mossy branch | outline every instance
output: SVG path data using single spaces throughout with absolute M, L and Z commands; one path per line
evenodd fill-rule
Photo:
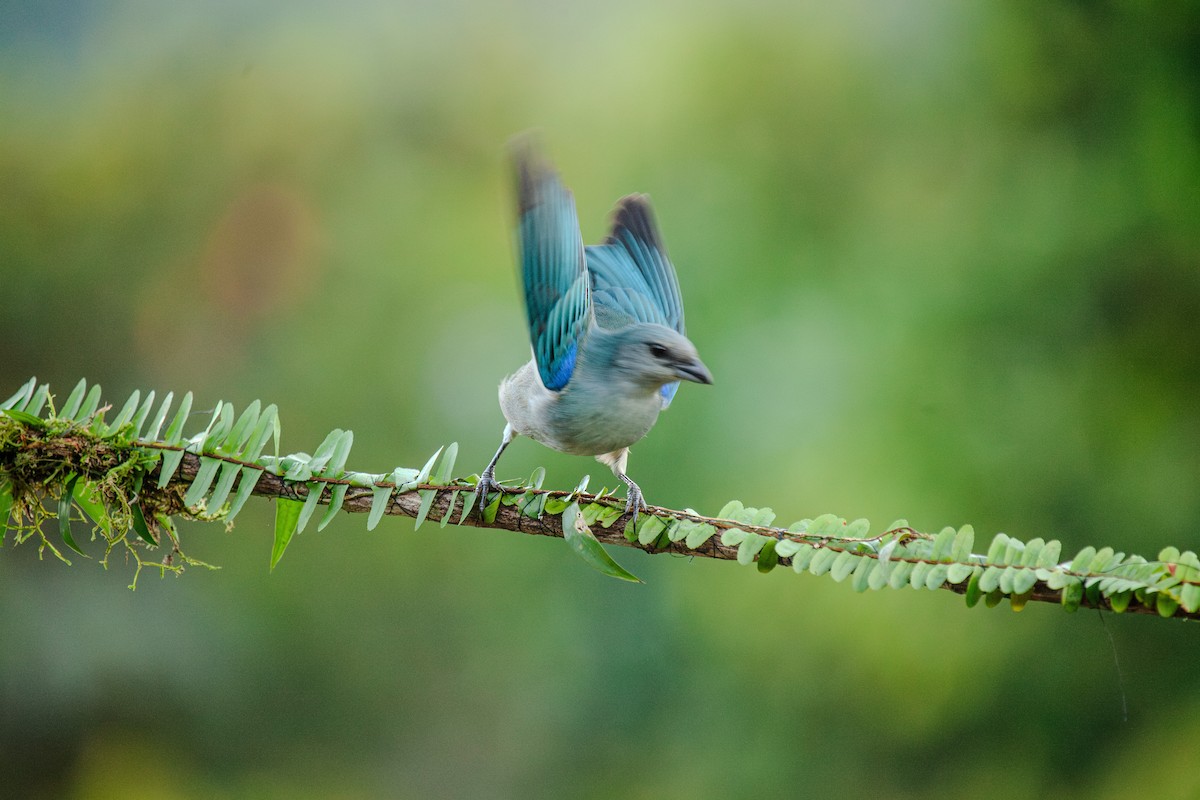
M 428 521 L 502 529 L 521 533 L 565 538 L 589 564 L 614 577 L 637 580 L 613 561 L 599 543 L 636 547 L 650 553 L 671 553 L 751 563 L 764 573 L 780 566 L 849 581 L 856 590 L 909 587 L 950 590 L 992 607 L 1006 597 L 1017 611 L 1031 601 L 1200 620 L 1200 558 L 1168 547 L 1155 561 L 1088 546 L 1070 561 L 1060 562 L 1060 543 L 1038 539 L 1023 542 L 998 533 L 985 555 L 973 554 L 974 533 L 970 526 L 924 534 L 900 520 L 873 536 L 866 521 L 825 515 L 776 528 L 771 509 L 747 508 L 734 500 L 712 518 L 692 511 L 652 507 L 633 525 L 620 499 L 587 493 L 583 485 L 570 492 L 541 489 L 543 473 L 539 468 L 527 485 L 491 495 L 481 512 L 474 479 L 452 479 L 456 444 L 434 454 L 421 470 L 400 468 L 378 475 L 345 470 L 353 435 L 336 429 L 313 454 L 264 455 L 261 450 L 280 435 L 275 407 L 252 404 L 235 421 L 232 407 L 219 402 L 206 429 L 184 441 L 182 430 L 190 415 L 191 397 L 186 395 L 165 434 L 158 436 L 171 408 L 171 395 L 152 418 L 153 393 L 142 403 L 136 392 L 108 424 L 97 386 L 85 395 L 82 381 L 58 413 L 47 388 L 31 381 L 0 408 L 0 520 L 22 542 L 36 536 L 42 548 L 70 563 L 44 528 L 48 520 L 58 516 L 61 542 L 82 555 L 72 536 L 69 518 L 76 507 L 95 523 L 93 534 L 105 541 L 105 559 L 118 546 L 134 556 L 137 567 L 179 572 L 187 565 L 205 565 L 184 555 L 173 520 L 179 517 L 230 523 L 250 494 L 277 499 L 272 568 L 293 538 L 323 505 L 321 528 L 340 510 L 367 514 L 372 529 L 383 515 L 412 516 L 418 528 Z

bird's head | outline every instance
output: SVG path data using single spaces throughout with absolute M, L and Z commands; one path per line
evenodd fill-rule
M 689 339 L 670 328 L 655 323 L 634 324 L 620 330 L 615 338 L 611 367 L 634 382 L 652 389 L 681 380 L 711 385 L 713 380 L 710 372 L 700 359 L 695 347 Z

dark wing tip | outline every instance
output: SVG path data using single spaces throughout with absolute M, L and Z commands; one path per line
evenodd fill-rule
M 519 135 L 510 140 L 508 147 L 514 169 L 517 187 L 518 215 L 522 215 L 542 202 L 543 198 L 542 190 L 548 179 L 555 180 L 558 174 L 545 154 L 540 135 L 536 132 L 530 131 Z
M 638 239 L 665 254 L 666 250 L 657 226 L 648 194 L 637 193 L 621 198 L 614 207 L 612 227 L 605 243 L 615 243 L 620 241 L 619 235 L 622 230 L 627 230 Z

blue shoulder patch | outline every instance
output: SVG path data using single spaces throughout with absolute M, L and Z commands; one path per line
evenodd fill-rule
M 573 373 L 577 356 L 577 343 L 571 343 L 553 366 L 553 371 L 548 374 L 543 373 L 542 377 L 547 389 L 554 391 L 560 391 L 567 385 Z
M 662 408 L 664 409 L 668 407 L 673 399 L 680 384 L 676 381 L 662 386 L 660 391 L 662 398 Z

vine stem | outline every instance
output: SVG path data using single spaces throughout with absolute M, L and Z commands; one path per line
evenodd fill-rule
M 563 538 L 562 519 L 559 515 L 544 514 L 537 520 L 524 515 L 517 506 L 500 503 L 494 522 L 483 521 L 477 508 L 472 507 L 461 522 L 463 504 L 471 502 L 472 486 L 468 484 L 442 486 L 423 484 L 412 490 L 393 494 L 385 511 L 387 515 L 417 518 L 422 503 L 421 490 L 434 490 L 437 494 L 426 517 L 427 522 L 440 522 L 449 512 L 452 522 L 473 527 L 500 529 L 518 533 Z M 670 542 L 663 548 L 627 540 L 619 520 L 610 527 L 592 526 L 592 532 L 601 543 L 639 549 L 651 554 L 669 554 L 736 561 L 739 548 L 721 544 L 719 536 L 714 536 L 698 549 L 690 549 L 682 542 Z M 816 544 L 811 538 L 780 528 L 744 525 L 736 522 L 663 507 L 649 506 L 649 513 L 662 517 L 671 517 L 709 524 L 720 530 L 737 529 L 758 532 L 776 539 L 795 539 Z M 289 481 L 264 470 L 253 490 L 254 495 L 303 501 L 309 494 L 308 484 Z M 341 509 L 350 513 L 369 513 L 372 503 L 372 490 L 353 486 L 347 493 Z M 1030 591 L 1026 602 L 1061 604 L 1061 593 L 1039 580 Z M 185 453 L 179 472 L 172 482 L 190 483 L 201 465 L 199 457 L 191 453 Z M 574 495 L 580 504 L 617 502 L 607 496 L 531 488 L 526 491 L 558 496 Z M 821 547 L 839 550 L 862 540 L 819 537 Z M 1140 603 L 1134 596 L 1123 613 L 1158 615 L 1156 608 Z M 1091 603 L 1085 595 L 1079 607 L 1112 610 L 1102 596 L 1099 603 Z M 953 584 L 946 582 L 940 588 L 960 594 L 965 594 L 967 583 Z M 1188 612 L 1181 607 L 1172 616 L 1200 621 L 1200 612 Z M 906 527 L 900 532 L 904 535 L 927 535 Z M 790 567 L 791 558 L 780 557 L 779 567 Z M 313 478 L 329 483 L 345 483 L 337 480 Z M 922 559 L 892 558 L 916 562 Z M 878 557 L 866 552 L 865 557 Z

